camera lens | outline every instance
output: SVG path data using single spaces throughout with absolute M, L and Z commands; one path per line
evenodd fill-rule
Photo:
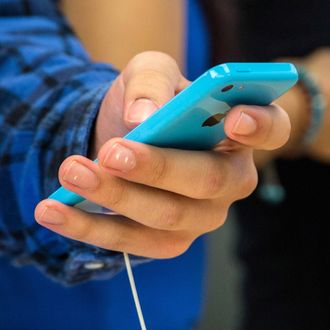
M 226 92 L 230 90 L 235 86 L 232 85 L 228 85 L 224 87 L 221 89 L 221 92 Z

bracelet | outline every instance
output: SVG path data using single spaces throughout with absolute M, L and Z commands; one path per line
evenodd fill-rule
M 326 107 L 326 102 L 324 97 L 318 85 L 312 75 L 306 70 L 304 66 L 296 66 L 299 76 L 298 82 L 305 91 L 310 101 L 310 110 L 311 112 L 310 117 L 310 121 L 307 129 L 305 132 L 302 140 L 303 144 L 307 145 L 313 142 L 321 126 L 323 120 L 324 114 Z
M 310 106 L 310 117 L 308 125 L 302 139 L 302 144 L 307 145 L 313 142 L 321 126 L 326 108 L 326 101 L 318 85 L 312 75 L 306 70 L 304 66 L 296 66 L 299 77 L 298 83 L 305 92 L 309 100 Z M 277 204 L 282 203 L 286 196 L 286 192 L 280 181 L 274 164 L 272 162 L 263 169 L 263 183 L 259 188 L 259 197 L 266 202 L 276 205 Z

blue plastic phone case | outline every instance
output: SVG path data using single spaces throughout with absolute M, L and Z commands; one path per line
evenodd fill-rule
M 127 134 L 124 138 L 161 147 L 166 147 L 197 150 L 210 149 L 225 137 L 222 118 L 230 108 L 238 104 L 255 105 L 268 105 L 295 85 L 298 79 L 298 73 L 293 64 L 287 63 L 227 63 L 211 68 L 168 102 L 145 121 Z M 69 205 L 73 205 L 82 202 L 84 198 L 60 186 L 60 188 L 48 197 Z

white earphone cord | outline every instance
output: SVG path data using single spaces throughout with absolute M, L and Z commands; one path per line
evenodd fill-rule
M 141 330 L 147 330 L 144 319 L 139 299 L 136 287 L 132 270 L 129 257 L 127 253 L 123 252 L 126 268 L 132 293 L 134 300 L 135 305 L 139 320 L 140 324 Z

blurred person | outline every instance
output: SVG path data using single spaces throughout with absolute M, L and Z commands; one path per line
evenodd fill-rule
M 259 180 L 257 188 L 250 197 L 235 203 L 239 232 L 237 252 L 244 269 L 243 298 L 244 314 L 240 329 L 328 329 L 330 323 L 328 310 L 329 306 L 328 262 L 329 256 L 329 234 L 327 222 L 330 174 L 330 24 L 328 17 L 330 10 L 330 2 L 325 0 L 303 1 L 222 0 L 193 0 L 189 2 L 189 44 L 187 55 L 189 78 L 193 79 L 210 66 L 223 62 L 242 61 L 264 62 L 271 61 L 289 61 L 296 64 L 300 72 L 300 82 L 276 102 L 288 112 L 292 127 L 290 139 L 282 148 L 271 151 L 255 151 L 254 156 L 258 169 Z

